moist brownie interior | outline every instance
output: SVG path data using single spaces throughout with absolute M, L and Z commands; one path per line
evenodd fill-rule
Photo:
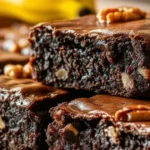
M 45 130 L 48 124 L 51 120 L 48 114 L 48 110 L 52 104 L 52 106 L 57 104 L 60 99 L 61 102 L 63 98 L 68 97 L 69 99 L 69 93 L 66 91 L 42 85 L 42 84 L 32 80 L 33 79 L 15 79 L 5 76 L 0 76 L 0 108 L 1 106 L 0 113 L 0 149 L 39 149 L 43 148 L 46 149 L 45 136 Z
M 33 28 L 29 39 L 33 49 L 31 62 L 33 66 L 33 78 L 46 84 L 58 87 L 89 90 L 99 93 L 106 93 L 128 97 L 147 97 L 150 93 L 149 71 L 150 67 L 150 37 L 150 21 L 149 17 L 145 19 L 127 22 L 110 24 L 99 24 L 97 21 L 95 15 L 83 17 L 75 20 L 39 24 Z
M 33 78 L 37 80 L 27 79 L 15 79 L 2 75 L 0 77 L 0 149 L 23 150 L 39 150 L 43 149 L 56 150 L 62 149 L 69 150 L 81 149 L 85 150 L 114 149 L 118 149 L 122 150 L 127 149 L 134 150 L 145 149 L 150 149 L 150 115 L 149 98 L 145 100 L 130 99 L 106 95 L 100 95 L 90 96 L 96 93 L 106 93 L 128 97 L 150 97 L 150 67 L 149 63 L 150 59 L 150 20 L 149 15 L 146 19 L 124 23 L 104 24 L 99 24 L 94 15 L 91 15 L 74 20 L 39 24 L 32 29 L 29 39 L 33 50 L 30 62 L 33 68 Z M 19 44 L 20 39 L 26 41 L 29 27 L 21 25 L 7 29 L 0 30 L 0 74 L 2 74 L 4 66 L 9 63 L 25 65 L 29 60 L 30 46 L 27 44 Z M 10 53 L 8 46 L 10 41 L 18 48 L 17 52 Z M 89 97 L 91 98 L 77 98 L 79 97 Z M 120 120 L 116 120 L 116 115 Z M 50 108 L 50 115 L 48 112 Z M 79 99 L 71 100 L 75 98 Z
M 62 89 L 58 89 L 48 86 L 42 84 L 31 79 L 17 79 L 11 78 L 7 76 L 1 75 L 0 78 L 0 108 L 1 106 L 0 113 L 0 149 L 13 149 L 17 150 L 24 149 L 32 149 L 36 150 L 37 149 L 41 150 L 42 149 L 48 149 L 45 141 L 45 131 L 47 127 L 48 123 L 52 121 L 48 112 L 50 107 L 55 106 L 59 103 L 66 101 L 72 100 L 73 98 L 85 96 L 90 96 L 88 92 L 71 91 L 67 91 Z

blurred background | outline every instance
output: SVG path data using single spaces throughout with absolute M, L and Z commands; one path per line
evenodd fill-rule
M 0 0 L 0 15 L 1 21 L 0 26 L 8 24 L 10 22 L 16 21 L 20 21 L 25 22 L 32 25 L 41 22 L 50 21 L 64 19 L 73 19 L 79 16 L 87 15 L 88 14 L 95 13 L 95 1 L 93 0 Z
M 104 8 L 111 7 L 127 6 L 131 6 L 138 7 L 148 12 L 149 12 L 150 0 L 41 0 L 0 0 L 0 15 L 1 21 L 0 26 L 5 26 L 15 21 L 20 22 L 25 22 L 32 25 L 40 22 L 56 20 L 63 19 L 71 19 L 96 12 Z

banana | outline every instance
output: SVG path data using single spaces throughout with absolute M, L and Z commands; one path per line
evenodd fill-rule
M 7 16 L 19 19 L 26 22 L 34 24 L 37 23 L 47 21 L 62 19 L 72 19 L 78 16 L 79 12 L 83 10 L 84 9 L 92 12 L 96 11 L 94 9 L 94 1 L 92 0 L 12 0 L 0 0 L 0 15 L 5 16 Z

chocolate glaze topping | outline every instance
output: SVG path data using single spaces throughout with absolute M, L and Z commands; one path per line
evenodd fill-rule
M 10 64 L 26 64 L 28 62 L 29 58 L 28 56 L 24 56 L 18 53 L 11 53 L 3 51 L 0 50 L 0 58 L 1 56 L 0 61 L 0 67 L 1 67 L 9 63 Z
M 64 90 L 52 88 L 53 87 L 42 85 L 42 84 L 31 79 L 13 79 L 9 77 L 5 76 L 1 75 L 3 76 L 0 76 L 0 100 L 4 98 L 4 96 L 12 96 L 17 97 L 18 95 L 18 99 L 15 101 L 17 105 L 28 108 L 34 104 L 34 103 L 46 100 L 50 101 L 51 100 L 53 104 L 53 99 L 58 98 L 56 97 L 61 96 L 67 94 L 68 92 Z M 7 93 L 5 92 L 9 93 L 8 95 L 3 93 Z M 12 95 L 10 94 L 13 93 Z
M 126 107 L 136 106 L 141 105 L 150 106 L 150 101 L 146 100 L 132 99 L 119 97 L 115 96 L 105 95 L 97 95 L 87 99 L 89 98 L 84 98 L 76 99 L 67 104 L 65 104 L 65 106 L 70 113 L 77 117 L 81 115 L 84 116 L 90 113 L 91 112 L 101 112 L 114 117 L 116 111 L 120 110 Z M 136 122 L 136 124 L 143 124 L 150 127 L 150 121 L 146 121 L 148 122 Z
M 128 98 L 124 98 L 115 96 L 105 95 L 97 95 L 88 99 L 86 98 L 77 99 L 69 103 L 69 105 L 68 105 L 72 110 L 81 112 L 85 111 L 84 112 L 88 111 L 87 112 L 94 110 L 104 111 L 111 115 L 114 115 L 116 111 L 122 109 L 124 107 L 126 107 L 134 105 L 146 105 L 150 106 L 150 101 L 146 100 L 132 99 Z
M 92 36 L 93 32 L 95 34 L 103 34 L 107 35 L 113 34 L 111 35 L 118 34 L 128 34 L 132 36 L 141 36 L 146 40 L 150 41 L 150 16 L 148 15 L 146 19 L 139 20 L 126 22 L 117 23 L 107 24 L 100 24 L 98 23 L 95 15 L 92 15 L 88 16 L 82 17 L 77 20 L 65 21 L 50 23 L 39 24 L 33 28 L 37 28 L 39 26 L 44 26 L 48 28 L 55 28 L 55 31 L 62 30 L 60 31 L 68 32 L 72 32 L 87 34 L 91 33 Z M 67 29 L 69 28 L 70 30 Z M 85 23 L 86 21 L 86 25 Z

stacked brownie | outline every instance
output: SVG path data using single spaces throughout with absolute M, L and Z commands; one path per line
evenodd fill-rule
M 2 74 L 4 69 L 5 65 L 10 64 L 14 64 L 12 65 L 19 64 L 24 65 L 29 61 L 29 57 L 31 50 L 29 43 L 27 39 L 29 32 L 29 26 L 24 24 L 15 24 L 9 27 L 1 28 L 0 31 L 0 74 Z
M 0 29 L 1 33 L 0 49 L 0 75 L 0 107 L 1 105 L 0 114 L 0 149 L 11 150 L 39 150 L 44 149 L 44 150 L 48 149 L 48 145 L 46 143 L 46 131 L 48 124 L 52 122 L 52 119 L 49 114 L 49 108 L 56 106 L 60 103 L 69 101 L 75 98 L 82 97 L 89 97 L 94 94 L 92 92 L 67 90 L 60 89 L 49 86 L 43 85 L 42 83 L 35 81 L 31 79 L 23 78 L 13 78 L 2 74 L 5 73 L 4 69 L 8 64 L 19 65 L 25 65 L 29 60 L 29 54 L 31 50 L 29 43 L 26 43 L 27 38 L 29 31 L 29 27 L 25 25 L 21 25 L 16 25 L 9 28 Z M 14 73 L 17 73 L 17 71 L 14 70 Z
M 1 106 L 0 113 L 0 149 L 6 149 L 23 150 L 32 149 L 36 150 L 47 149 L 47 145 L 45 141 L 46 139 L 46 135 L 45 131 L 46 131 L 48 125 L 52 120 L 49 114 L 49 109 L 64 101 L 69 101 L 75 98 L 84 96 L 88 97 L 92 95 L 92 93 L 88 93 L 84 91 L 70 91 L 59 89 L 44 85 L 42 83 L 29 79 L 24 78 L 18 79 L 12 78 L 4 75 L 0 75 L 0 108 Z
M 0 78 L 0 108 L 1 106 L 0 113 L 0 149 L 8 149 L 19 150 L 24 149 L 22 150 L 32 149 L 36 150 L 37 149 L 46 149 L 45 138 L 45 131 L 44 131 L 47 127 L 47 125 L 50 121 L 50 117 L 48 113 L 48 109 L 52 106 L 54 106 L 60 101 L 69 99 L 70 95 L 67 91 L 63 90 L 56 89 L 48 86 L 43 85 L 31 79 L 15 79 L 1 75 Z
M 43 82 L 45 84 L 66 88 L 83 89 L 93 91 L 99 93 L 108 93 L 113 95 L 117 95 L 129 97 L 139 97 L 137 96 L 145 97 L 150 96 L 150 69 L 150 51 L 149 30 L 150 20 L 149 18 L 141 20 L 111 24 L 107 25 L 103 24 L 99 24 L 95 16 L 88 16 L 76 20 L 52 23 L 41 24 L 35 27 L 30 35 L 30 40 L 33 50 L 32 58 L 33 57 L 32 61 L 34 72 L 33 77 L 39 81 Z
M 50 150 L 53 149 L 62 149 L 69 150 L 76 149 L 87 150 L 85 149 L 92 150 L 106 150 L 113 149 L 126 150 L 124 149 L 133 150 L 146 150 L 150 149 L 150 102 L 141 100 L 130 99 L 112 96 L 106 95 L 97 95 L 90 98 L 84 98 L 76 99 L 68 103 L 63 103 L 54 108 L 49 111 L 54 119 L 53 123 L 49 124 L 47 131 L 47 141 Z
M 65 102 L 60 104 L 57 106 L 50 109 L 50 114 L 54 121 L 48 125 L 46 134 L 47 138 L 46 142 L 49 146 L 49 150 L 86 150 L 127 149 L 131 150 L 140 149 L 145 150 L 150 149 L 150 104 L 149 100 L 150 94 L 150 66 L 149 62 L 150 58 L 150 27 L 150 20 L 149 18 L 127 22 L 108 24 L 99 24 L 99 23 L 94 15 L 81 18 L 75 20 L 40 24 L 33 28 L 30 35 L 30 42 L 33 50 L 31 59 L 31 63 L 33 67 L 33 78 L 41 82 L 46 85 L 61 88 L 74 89 L 93 91 L 99 94 L 89 98 L 81 98 L 73 100 L 69 103 Z M 137 99 L 122 98 L 116 96 L 129 97 L 136 97 Z M 103 95 L 105 93 L 118 96 Z
M 150 94 L 150 69 L 149 60 L 150 56 L 149 52 L 150 46 L 150 18 L 127 22 L 108 24 L 100 24 L 94 15 L 91 16 L 83 17 L 75 20 L 49 23 L 45 23 L 35 26 L 31 31 L 29 40 L 32 48 L 32 55 L 30 58 L 30 63 L 33 68 L 33 78 L 37 80 L 22 78 L 14 78 L 4 75 L 0 75 L 0 145 L 0 149 L 23 150 L 76 150 L 101 150 L 113 149 L 146 150 L 150 149 L 150 104 L 149 100 Z M 0 61 L 1 74 L 3 73 L 3 68 L 8 64 L 26 64 L 29 59 L 29 54 L 31 49 L 28 42 L 26 42 L 29 27 L 17 25 L 10 29 L 6 29 L 1 32 L 0 53 L 1 58 Z M 122 97 L 136 97 L 136 99 L 126 98 Z

